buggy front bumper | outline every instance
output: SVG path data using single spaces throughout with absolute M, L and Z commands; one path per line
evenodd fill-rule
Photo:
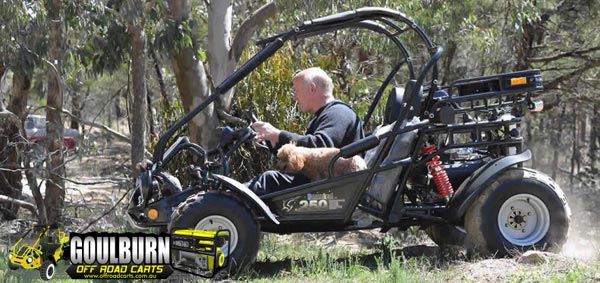
M 40 267 L 42 263 L 42 258 L 40 257 L 36 258 L 38 259 L 33 259 L 33 257 L 30 263 L 26 262 L 28 257 L 19 257 L 13 256 L 10 258 L 10 262 L 15 265 L 17 265 L 25 269 L 36 269 Z

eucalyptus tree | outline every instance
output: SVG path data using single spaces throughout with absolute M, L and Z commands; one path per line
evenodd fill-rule
M 276 11 L 274 2 L 270 2 L 261 7 L 242 22 L 235 36 L 232 35 L 233 2 L 229 0 L 222 0 L 205 1 L 208 18 L 207 26 L 208 32 L 208 45 L 206 53 L 201 51 L 197 31 L 201 27 L 196 15 L 191 11 L 199 11 L 199 7 L 193 7 L 191 0 L 169 0 L 166 7 L 166 21 L 168 26 L 167 33 L 176 35 L 175 39 L 164 34 L 158 38 L 167 39 L 174 39 L 174 42 L 162 43 L 170 46 L 171 60 L 184 110 L 187 112 L 207 98 L 212 88 L 222 82 L 228 75 L 232 73 L 241 57 L 242 52 L 256 28 L 268 18 L 274 15 Z M 210 148 L 215 146 L 218 141 L 218 136 L 213 133 L 220 124 L 218 113 L 226 113 L 230 108 L 234 90 L 230 90 L 219 98 L 216 104 L 212 104 L 194 118 L 189 126 L 191 140 Z M 202 59 L 208 54 L 209 75 Z
M 62 0 L 49 0 L 45 2 L 48 18 L 47 23 L 49 30 L 49 38 L 48 59 L 50 67 L 48 70 L 48 86 L 46 114 L 47 122 L 46 147 L 48 154 L 47 164 L 49 175 L 46 184 L 46 192 L 44 202 L 49 223 L 56 223 L 60 221 L 66 191 L 64 178 L 65 174 L 63 143 L 63 122 L 62 115 L 64 86 L 63 83 L 63 69 L 65 58 L 65 37 L 64 8 Z
M 47 41 L 45 37 L 45 18 L 46 14 L 42 3 L 38 1 L 8 0 L 0 2 L 0 36 L 3 40 L 0 46 L 0 63 L 4 73 L 12 70 L 12 85 L 10 98 L 6 109 L 2 109 L 3 113 L 18 119 L 4 119 L 5 123 L 1 123 L 2 139 L 0 150 L 0 194 L 16 199 L 20 198 L 22 189 L 22 171 L 27 144 L 24 133 L 18 129 L 22 129 L 22 122 L 27 114 L 27 103 L 34 69 L 42 62 L 40 54 L 46 53 L 47 47 Z M 1 205 L 3 214 L 11 218 L 17 217 L 18 205 L 13 204 Z M 41 210 L 40 215 L 45 215 Z
M 145 26 L 145 18 L 146 10 L 152 8 L 150 5 L 146 6 L 143 0 L 129 0 L 124 2 L 120 10 L 121 16 L 126 27 L 130 40 L 131 47 L 130 51 L 132 86 L 133 84 L 133 96 L 131 117 L 131 155 L 132 169 L 135 175 L 137 175 L 136 165 L 143 160 L 146 146 L 146 129 L 145 125 L 147 113 L 147 91 L 145 74 L 146 70 L 145 66 L 147 56 Z
M 600 189 L 596 180 L 599 172 L 597 159 L 600 142 L 600 96 L 597 91 L 600 84 L 597 78 L 600 71 L 600 36 L 596 20 L 599 15 L 600 5 L 599 1 L 530 1 L 529 5 L 535 9 L 535 17 L 528 17 L 523 30 L 522 48 L 526 50 L 527 57 L 521 60 L 522 65 L 540 68 L 545 75 L 544 87 L 550 94 L 544 99 L 548 109 L 555 108 L 556 110 L 546 113 L 540 121 L 537 135 L 550 141 L 553 149 L 550 165 L 555 174 L 566 174 L 573 185 L 576 178 L 582 187 Z M 570 164 L 570 171 L 564 164 Z

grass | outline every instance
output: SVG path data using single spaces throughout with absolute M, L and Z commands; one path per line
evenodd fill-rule
M 425 266 L 422 260 L 416 259 L 405 260 L 393 257 L 388 263 L 381 257 L 375 257 L 375 266 L 365 265 L 358 256 L 352 256 L 348 258 L 340 259 L 334 259 L 326 255 L 322 255 L 314 258 L 293 262 L 289 271 L 285 270 L 274 275 L 268 275 L 264 277 L 260 274 L 250 274 L 240 278 L 244 281 L 259 282 L 372 282 L 413 282 L 432 281 L 427 279 L 434 279 L 435 274 L 427 274 L 423 268 Z
M 506 282 L 521 282 L 525 283 L 542 282 L 567 283 L 568 282 L 596 282 L 600 281 L 600 262 L 589 263 L 581 262 L 574 260 L 570 262 L 560 262 L 555 260 L 551 260 L 548 262 L 541 265 L 534 269 L 529 269 L 525 268 L 513 274 L 509 275 Z
M 404 282 L 443 281 L 443 274 L 428 271 L 432 266 L 427 258 L 407 258 L 398 254 L 399 242 L 392 237 L 387 237 L 372 250 L 365 249 L 353 250 L 341 245 L 320 245 L 310 240 L 312 234 L 287 236 L 266 235 L 263 239 L 258 261 L 251 271 L 241 277 L 241 281 L 254 282 Z
M 374 249 L 353 251 L 339 245 L 327 246 L 320 246 L 301 237 L 287 236 L 282 239 L 274 235 L 267 235 L 264 239 L 258 262 L 251 271 L 238 278 L 244 282 L 282 283 L 295 282 L 445 282 L 583 282 L 600 281 L 600 262 L 589 262 L 566 258 L 550 258 L 546 263 L 539 265 L 516 264 L 513 259 L 494 260 L 486 264 L 478 264 L 488 259 L 479 258 L 468 261 L 456 261 L 441 259 L 425 252 L 420 255 L 405 255 L 406 249 L 401 249 L 404 245 L 396 238 L 388 237 Z M 503 265 L 514 266 L 512 270 L 502 271 Z

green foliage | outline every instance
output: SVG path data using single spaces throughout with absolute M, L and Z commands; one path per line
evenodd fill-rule
M 93 73 L 98 74 L 104 71 L 112 72 L 119 68 L 126 59 L 126 54 L 128 53 L 130 44 L 128 35 L 126 31 L 126 26 L 114 24 L 98 31 L 99 33 L 95 35 L 91 35 L 87 42 L 84 43 L 80 49 L 76 51 L 76 61 L 91 69 Z
M 167 14 L 167 9 L 163 1 L 158 1 L 151 11 L 151 15 L 157 14 L 156 20 L 152 22 L 152 26 L 147 26 L 147 34 L 152 47 L 161 52 L 169 53 L 173 51 L 178 52 L 185 48 L 193 48 L 196 55 L 201 61 L 205 62 L 206 58 L 204 42 L 202 39 L 206 37 L 208 28 L 205 21 L 201 18 L 206 17 L 206 9 L 205 5 L 193 5 L 191 14 L 189 19 L 185 19 L 178 21 L 163 15 Z
M 174 50 L 177 52 L 182 49 L 195 46 L 193 39 L 193 29 L 196 24 L 194 21 L 190 20 L 179 23 L 169 19 L 164 19 L 162 24 L 158 25 L 155 33 L 154 44 L 159 50 L 166 51 Z
M 303 123 L 307 121 L 308 117 L 299 113 L 296 109 L 288 109 L 293 105 L 292 90 L 292 84 L 291 80 L 296 70 L 307 64 L 307 60 L 306 56 L 299 56 L 300 62 L 294 61 L 294 52 L 289 44 L 281 51 L 277 53 L 259 67 L 237 86 L 237 93 L 233 108 L 242 109 L 249 108 L 254 110 L 258 116 L 262 120 L 271 122 L 276 127 L 285 127 L 291 131 L 301 131 Z M 249 56 L 247 54 L 258 49 L 250 47 L 241 60 L 247 60 Z
M 522 28 L 527 25 L 533 25 L 537 21 L 539 21 L 540 17 L 539 10 L 535 3 L 527 0 L 525 1 L 515 1 L 513 5 L 511 2 L 511 6 L 516 6 L 512 9 L 511 14 L 514 30 L 520 34 L 522 34 L 526 31 Z
M 159 127 L 157 132 L 164 132 L 184 115 L 184 110 L 180 100 L 176 100 L 168 102 L 161 98 L 160 101 L 161 106 L 159 114 L 157 115 Z
M 11 0 L 9 1 L 1 1 L 0 6 L 0 34 L 1 41 L 0 48 L 0 62 L 2 62 L 12 70 L 16 72 L 21 72 L 27 74 L 32 74 L 34 68 L 41 63 L 40 57 L 45 57 L 48 45 L 46 37 L 47 29 L 45 24 L 46 18 L 46 12 L 41 1 L 33 1 Z
M 236 116 L 243 117 L 245 109 L 251 109 L 260 120 L 269 122 L 279 128 L 283 128 L 292 132 L 303 132 L 302 127 L 307 123 L 309 116 L 300 113 L 293 105 L 291 78 L 302 62 L 294 61 L 294 52 L 289 44 L 260 66 L 245 79 L 236 86 L 236 94 L 232 108 Z M 269 160 L 269 153 L 264 150 L 259 150 L 252 145 L 248 145 L 232 159 L 232 171 L 239 180 L 246 180 L 270 167 Z M 243 53 L 241 61 L 245 62 L 249 59 L 250 55 L 258 51 L 256 47 L 250 47 Z M 299 58 L 305 62 L 306 58 Z

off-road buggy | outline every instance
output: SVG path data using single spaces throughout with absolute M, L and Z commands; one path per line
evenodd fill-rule
M 65 232 L 60 230 L 57 225 L 46 226 L 40 225 L 34 225 L 16 242 L 9 254 L 9 258 L 8 265 L 10 269 L 15 270 L 21 267 L 25 269 L 39 269 L 41 278 L 45 280 L 49 280 L 54 276 L 56 263 L 63 258 L 65 248 L 68 246 L 69 238 Z
M 544 174 L 522 166 L 532 156 L 519 132 L 524 113 L 541 105 L 532 100 L 533 94 L 543 89 L 540 70 L 531 70 L 458 80 L 444 86 L 439 84 L 437 63 L 442 55 L 442 48 L 434 44 L 421 27 L 400 12 L 381 8 L 363 8 L 303 22 L 291 30 L 258 42 L 265 47 L 218 86 L 210 96 L 164 133 L 156 145 L 152 160 L 142 164 L 143 171 L 131 196 L 128 211 L 130 222 L 139 229 L 155 227 L 165 229 L 230 230 L 230 270 L 235 271 L 253 261 L 259 248 L 259 232 L 283 233 L 340 231 L 379 228 L 384 232 L 392 228 L 405 229 L 412 226 L 421 226 L 437 244 L 462 244 L 466 240 L 470 251 L 501 256 L 530 249 L 559 250 L 566 240 L 570 224 L 570 210 L 563 193 L 556 183 Z M 229 177 L 229 156 L 244 143 L 254 138 L 251 128 L 223 129 L 220 145 L 213 149 L 206 149 L 181 136 L 167 148 L 170 139 L 178 136 L 185 124 L 270 57 L 288 41 L 324 34 L 347 28 L 363 29 L 383 35 L 397 47 L 399 58 L 372 99 L 372 104 L 362 121 L 367 124 L 379 102 L 387 98 L 382 126 L 364 138 L 342 148 L 338 157 L 349 157 L 359 154 L 366 154 L 368 169 L 258 196 L 241 183 Z M 181 151 L 190 151 L 198 157 L 191 167 L 197 179 L 195 185 L 182 187 L 178 180 L 162 169 Z M 409 73 L 403 89 L 391 84 L 400 69 Z M 412 53 L 409 47 L 426 49 L 421 53 Z

